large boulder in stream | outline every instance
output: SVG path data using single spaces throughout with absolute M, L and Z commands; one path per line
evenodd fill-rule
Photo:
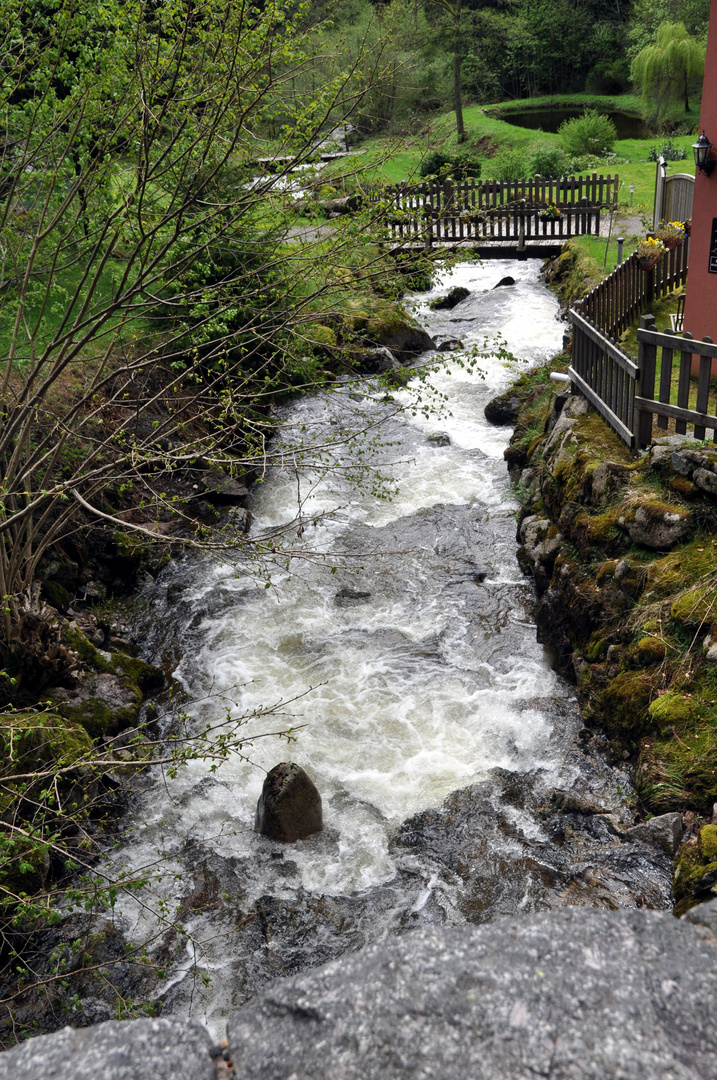
M 712 1080 L 717 1076 L 717 941 L 705 920 L 698 928 L 665 912 L 639 910 L 601 911 L 575 908 L 523 918 L 501 919 L 487 925 L 444 928 L 429 926 L 396 939 L 383 941 L 312 971 L 270 984 L 228 1024 L 231 1061 L 241 1080 L 472 1080 L 527 1080 L 538 1077 L 566 1080 Z
M 306 838 L 322 830 L 322 806 L 321 797 L 314 783 L 301 767 L 293 763 L 280 763 L 272 768 L 267 774 L 257 806 L 254 828 L 271 839 L 288 844 Z
M 429 303 L 429 307 L 433 310 L 451 310 L 455 307 L 470 295 L 470 290 L 464 287 L 459 286 L 455 286 L 450 289 L 448 293 L 435 299 Z

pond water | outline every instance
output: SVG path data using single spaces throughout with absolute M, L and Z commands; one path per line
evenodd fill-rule
M 565 120 L 582 115 L 583 109 L 563 108 L 525 109 L 500 113 L 500 118 L 510 124 L 556 134 L 560 126 Z M 650 138 L 653 134 L 640 117 L 617 111 L 606 112 L 615 125 L 618 139 Z

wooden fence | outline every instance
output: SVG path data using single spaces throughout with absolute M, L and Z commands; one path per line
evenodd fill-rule
M 568 313 L 573 329 L 572 361 L 569 375 L 575 389 L 588 399 L 626 443 L 632 447 L 650 445 L 654 418 L 659 428 L 666 431 L 672 419 L 676 434 L 686 434 L 689 426 L 697 439 L 705 439 L 711 430 L 713 440 L 717 441 L 717 387 L 711 379 L 713 364 L 717 357 L 717 347 L 709 337 L 697 342 L 689 333 L 657 332 L 652 314 L 641 315 L 638 333 L 638 363 L 629 357 L 612 337 L 637 319 L 645 303 L 685 281 L 688 250 L 677 256 L 678 248 L 647 274 L 640 270 L 633 255 Z M 654 274 L 653 289 L 640 283 L 639 273 L 646 279 Z M 691 377 L 695 365 L 698 369 L 697 381 Z M 635 272 L 628 266 L 635 262 Z
M 572 363 L 568 373 L 574 386 L 598 411 L 628 445 L 634 446 L 634 410 L 635 390 L 639 372 L 638 366 L 584 314 L 573 309 L 568 313 L 573 329 Z
M 641 317 L 641 325 L 638 331 L 639 356 L 638 360 L 639 376 L 634 402 L 635 410 L 635 433 L 638 446 L 651 443 L 653 418 L 657 416 L 657 427 L 667 430 L 670 417 L 675 419 L 675 433 L 685 435 L 689 426 L 693 427 L 695 439 L 705 439 L 707 430 L 712 431 L 712 439 L 717 441 L 717 388 L 710 385 L 713 362 L 717 357 L 717 347 L 709 337 L 697 341 L 688 333 L 681 334 L 657 332 L 652 315 Z M 696 384 L 690 379 L 695 358 L 700 358 Z M 672 384 L 674 368 L 677 378 L 676 394 Z M 659 389 L 655 386 L 658 369 L 659 373 Z M 710 397 L 714 398 L 710 413 Z
M 519 246 L 530 240 L 566 240 L 573 236 L 599 233 L 600 209 L 584 205 L 562 207 L 559 217 L 552 219 L 542 218 L 540 209 L 511 207 L 467 210 L 457 208 L 437 213 L 427 201 L 421 206 L 389 211 L 387 222 L 390 238 L 397 240 L 420 240 L 429 246 L 434 242 L 461 241 L 487 242 L 494 241 L 517 241 Z
M 599 232 L 600 210 L 616 206 L 620 177 L 594 173 L 590 176 L 547 179 L 537 177 L 517 180 L 496 180 L 426 181 L 421 184 L 401 184 L 369 196 L 371 201 L 384 203 L 390 235 L 396 239 L 420 239 L 425 243 L 468 240 L 487 242 L 494 240 L 512 241 L 558 239 Z M 550 204 L 556 205 L 561 212 L 553 219 L 542 216 Z
M 612 339 L 616 339 L 645 312 L 651 308 L 655 300 L 686 282 L 689 253 L 689 238 L 685 238 L 682 244 L 667 253 L 653 270 L 645 271 L 640 268 L 636 255 L 631 255 L 575 306 L 592 323 Z

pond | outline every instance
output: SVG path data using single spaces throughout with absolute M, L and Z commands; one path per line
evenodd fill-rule
M 498 117 L 511 124 L 531 129 L 536 129 L 555 134 L 564 121 L 582 114 L 583 109 L 559 107 L 557 108 L 525 109 L 508 112 L 501 112 Z M 610 111 L 605 113 L 610 117 L 615 125 L 618 139 L 649 138 L 653 134 L 640 117 L 617 111 Z

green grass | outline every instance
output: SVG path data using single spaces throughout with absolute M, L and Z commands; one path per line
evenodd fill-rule
M 500 118 L 501 110 L 536 109 L 552 105 L 596 105 L 606 110 L 612 109 L 635 114 L 640 114 L 640 100 L 634 94 L 600 97 L 583 93 L 505 102 L 489 106 L 470 105 L 463 110 L 468 146 L 486 138 L 499 150 L 521 148 L 527 150 L 536 142 L 558 146 L 560 141 L 557 135 L 514 125 Z M 457 148 L 454 112 L 442 113 L 428 123 L 420 136 L 405 137 L 398 146 L 394 136 L 390 141 L 378 135 L 365 140 L 360 147 L 366 151 L 363 162 L 368 168 L 366 176 L 368 181 L 394 183 L 418 178 L 418 171 L 422 157 L 430 150 L 442 149 L 450 153 Z M 646 139 L 617 140 L 613 153 L 626 160 L 625 164 L 605 166 L 604 172 L 618 173 L 621 181 L 620 202 L 628 205 L 630 197 L 630 184 L 635 186 L 632 210 L 637 217 L 641 213 L 652 214 L 656 164 L 647 160 L 650 148 L 665 141 L 656 135 Z M 669 163 L 668 173 L 687 172 L 694 175 L 694 165 L 691 150 L 694 135 L 672 137 L 673 144 L 688 149 L 688 159 Z M 483 157 L 483 176 L 491 177 L 491 157 Z M 699 118 L 697 110 L 685 115 L 685 122 L 696 126 Z M 375 169 L 371 168 L 372 161 L 378 162 Z

